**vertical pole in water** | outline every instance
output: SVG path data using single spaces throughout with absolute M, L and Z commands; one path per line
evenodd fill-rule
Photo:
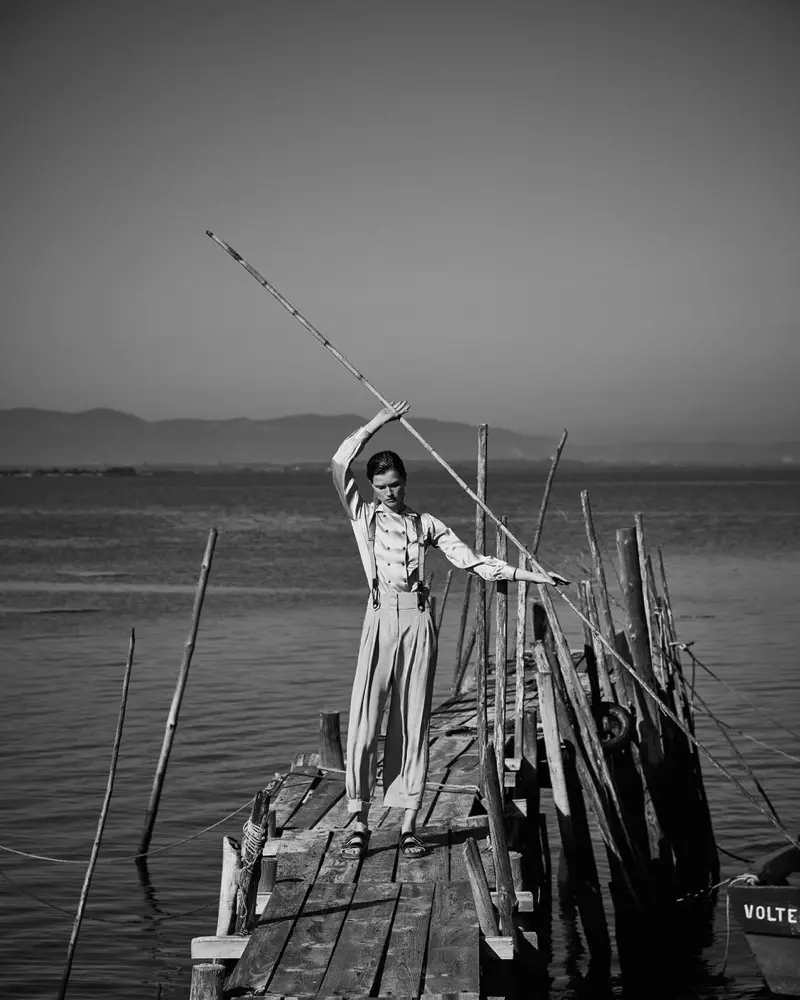
M 177 724 L 182 699 L 188 678 L 188 674 L 195 646 L 199 622 L 218 533 L 216 528 L 211 528 L 209 534 L 207 544 L 203 559 L 193 607 L 190 629 L 186 640 L 178 678 L 167 721 L 164 738 L 145 819 L 145 824 L 139 847 L 139 854 L 146 854 L 151 840 L 168 763 Z
M 488 656 L 488 642 L 486 614 L 486 582 L 481 576 L 476 579 L 476 628 L 477 650 L 476 676 L 477 702 L 477 734 L 480 758 L 481 775 L 484 775 L 485 750 L 488 734 L 487 678 Z M 487 493 L 488 425 L 480 424 L 478 437 L 477 496 L 485 505 Z M 475 550 L 480 554 L 485 553 L 486 537 L 486 517 L 482 507 L 476 506 Z
M 465 586 L 457 640 L 453 682 L 451 690 L 452 694 L 456 696 L 459 694 L 464 671 L 462 669 L 463 648 L 466 631 L 473 578 L 472 574 L 467 574 Z
M 505 759 L 505 730 L 506 706 L 508 609 L 508 582 L 498 580 L 497 586 L 496 619 L 495 668 L 494 737 L 495 750 L 501 793 L 504 787 Z M 507 539 L 504 533 L 498 529 L 496 541 L 496 554 L 499 559 L 506 561 L 507 555 Z M 501 517 L 503 524 L 507 524 L 507 517 Z
M 135 631 L 131 630 L 117 725 L 113 746 L 106 790 L 98 822 L 98 826 L 81 892 L 68 947 L 66 961 L 58 994 L 58 1000 L 65 1000 L 76 946 L 85 908 L 93 872 L 95 867 L 112 794 L 116 768 L 125 716 L 135 643 Z
M 518 592 L 515 652 L 515 718 L 514 741 L 514 756 L 520 758 L 524 757 L 525 699 L 525 671 L 524 650 L 526 638 L 527 610 L 527 582 L 519 581 L 517 585 Z M 523 569 L 527 567 L 527 560 L 524 554 L 519 553 L 519 566 Z

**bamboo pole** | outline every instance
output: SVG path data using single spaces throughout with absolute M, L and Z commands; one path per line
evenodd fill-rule
M 491 898 L 490 888 L 477 846 L 473 838 L 469 837 L 464 843 L 463 854 L 472 890 L 480 928 L 485 937 L 496 937 L 501 936 Z
M 463 647 L 467 624 L 470 600 L 473 578 L 472 574 L 467 573 L 456 647 L 456 653 L 454 671 L 454 677 L 451 690 L 453 695 L 458 695 L 463 675 L 462 665 Z
M 440 631 L 444 615 L 445 608 L 451 586 L 454 570 L 450 569 L 447 574 L 445 585 L 441 596 L 439 614 L 436 623 L 436 628 L 437 636 Z
M 517 904 L 510 859 L 504 825 L 504 813 L 502 791 L 498 778 L 498 768 L 493 746 L 487 742 L 485 749 L 484 787 L 486 808 L 489 821 L 491 845 L 495 866 L 497 897 L 497 903 L 501 935 L 516 937 L 515 918 Z
M 546 482 L 536 527 L 531 551 L 537 555 L 542 533 L 545 517 L 553 482 L 562 452 L 568 436 L 568 432 L 565 428 L 552 461 Z
M 494 741 L 500 787 L 504 787 L 505 761 L 505 731 L 506 707 L 508 608 L 508 585 L 506 581 L 498 581 L 496 591 L 495 670 L 494 735 Z M 496 541 L 497 558 L 506 561 L 507 555 L 507 538 L 498 530 Z M 507 520 L 504 516 L 503 523 Z
M 488 663 L 488 634 L 486 614 L 486 581 L 480 577 L 476 580 L 476 628 L 477 650 L 476 677 L 477 713 L 477 736 L 481 762 L 481 774 L 484 774 L 485 748 L 488 736 L 488 698 L 487 685 Z M 479 500 L 485 501 L 487 493 L 488 461 L 488 425 L 483 423 L 479 426 L 478 443 L 477 490 Z M 486 552 L 486 521 L 483 505 L 479 504 L 476 510 L 475 549 L 477 553 L 482 554 Z
M 325 337 L 254 268 L 228 244 L 208 229 L 206 234 L 238 263 L 296 319 L 310 333 L 370 392 L 385 406 L 391 405 L 390 401 L 382 395 L 348 359 Z M 532 569 L 546 573 L 520 540 L 514 536 L 508 528 L 502 526 L 500 520 L 487 506 L 485 500 L 475 493 L 447 462 L 419 433 L 405 418 L 401 417 L 399 421 L 406 429 L 452 477 L 495 525 L 502 528 L 509 540 L 529 557 Z
M 126 710 L 135 645 L 135 630 L 131 628 L 128 651 L 124 674 L 121 698 L 105 793 L 98 821 L 97 829 L 81 891 L 68 946 L 66 959 L 58 994 L 58 1000 L 63 1000 L 66 995 L 78 937 L 84 914 L 90 886 L 108 813 L 114 782 Z
M 526 668 L 524 655 L 525 649 L 527 618 L 527 595 L 528 589 L 526 581 L 519 581 L 517 585 L 517 613 L 515 643 L 515 703 L 514 756 L 523 757 L 524 733 L 524 728 Z M 519 564 L 521 568 L 525 568 L 527 561 L 523 553 L 519 553 Z
M 198 631 L 201 614 L 217 537 L 217 528 L 212 528 L 209 532 L 208 540 L 203 559 L 193 607 L 190 629 L 184 645 L 183 655 L 177 682 L 167 720 L 161 752 L 157 766 L 146 815 L 143 832 L 139 847 L 139 853 L 143 855 L 147 853 L 151 841 L 171 750 L 175 735 L 182 700 L 187 682 Z

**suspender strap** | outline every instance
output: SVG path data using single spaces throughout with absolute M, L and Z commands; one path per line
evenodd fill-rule
M 417 537 L 418 553 L 418 582 L 417 586 L 418 604 L 418 608 L 421 612 L 425 610 L 428 590 L 425 581 L 425 542 L 421 515 L 416 514 L 414 517 Z
M 380 599 L 379 595 L 377 567 L 374 548 L 375 544 L 376 520 L 376 512 L 374 509 L 372 514 L 368 521 L 368 549 L 370 561 L 372 606 L 375 611 L 380 607 Z

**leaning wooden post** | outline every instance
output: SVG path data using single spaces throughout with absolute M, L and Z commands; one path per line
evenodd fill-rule
M 221 883 L 216 934 L 221 937 L 231 934 L 235 927 L 237 903 L 237 889 L 241 860 L 239 846 L 233 838 L 226 835 L 223 839 L 223 851 Z
M 344 771 L 344 757 L 342 748 L 340 726 L 340 712 L 320 712 L 318 747 L 321 768 Z
M 600 627 L 597 607 L 591 581 L 582 581 L 588 612 L 587 617 L 591 625 L 591 640 L 594 651 L 601 697 L 605 701 L 612 703 L 616 702 L 616 696 L 608 669 L 606 651 L 599 637 Z
M 464 844 L 463 853 L 481 930 L 485 937 L 499 937 L 500 933 L 492 901 L 488 882 L 478 849 L 473 838 L 469 837 Z
M 525 660 L 524 656 L 526 636 L 527 614 L 527 582 L 519 581 L 517 585 L 517 614 L 515 644 L 515 717 L 514 740 L 514 756 L 519 758 L 523 756 L 524 735 L 525 689 Z M 523 553 L 519 553 L 519 568 L 526 568 L 527 560 Z
M 178 722 L 179 713 L 193 654 L 217 536 L 217 528 L 211 528 L 209 534 L 207 544 L 203 559 L 193 607 L 190 629 L 185 644 L 178 678 L 167 720 L 164 738 L 145 819 L 144 828 L 139 847 L 139 854 L 146 854 L 152 837 L 167 767 Z
M 640 575 L 642 586 L 642 594 L 647 627 L 651 662 L 655 680 L 663 689 L 666 685 L 666 680 L 661 659 L 661 651 L 658 632 L 655 581 L 653 575 L 651 562 L 647 551 L 643 517 L 642 513 L 636 513 L 634 517 Z
M 565 428 L 559 443 L 550 468 L 546 482 L 536 527 L 531 551 L 534 556 L 537 554 L 543 529 L 544 521 L 548 505 L 553 482 L 562 452 L 568 436 L 567 430 Z
M 503 935 L 515 937 L 516 933 L 514 916 L 517 906 L 512 870 L 504 824 L 504 811 L 501 787 L 498 778 L 498 769 L 493 746 L 488 742 L 485 747 L 485 768 L 483 784 L 490 830 L 490 836 L 495 867 L 497 895 L 497 905 L 500 921 L 500 930 Z
M 254 924 L 258 885 L 260 880 L 263 850 L 267 837 L 269 811 L 271 794 L 269 788 L 260 791 L 256 794 L 251 810 L 250 816 L 244 826 L 241 853 L 242 865 L 238 875 L 236 934 L 248 934 Z
M 442 623 L 446 604 L 451 586 L 454 570 L 450 569 L 447 574 L 444 588 L 440 600 L 440 607 L 438 615 L 435 625 L 437 634 L 439 633 Z
M 477 650 L 476 678 L 477 698 L 477 733 L 482 775 L 485 761 L 485 750 L 488 733 L 488 699 L 487 684 L 488 662 L 488 641 L 486 611 L 486 581 L 479 577 L 476 582 L 476 628 Z M 488 435 L 488 425 L 482 423 L 479 427 L 478 451 L 477 496 L 485 504 L 487 493 Z M 486 539 L 486 517 L 482 507 L 476 506 L 475 551 L 480 554 L 485 553 Z
M 223 986 L 226 970 L 224 965 L 217 963 L 198 963 L 192 967 L 190 1000 L 222 1000 L 223 994 Z
M 504 788 L 505 760 L 505 739 L 507 660 L 508 604 L 508 583 L 500 580 L 497 585 L 495 661 L 494 741 L 500 787 Z M 507 555 L 507 537 L 498 530 L 496 544 L 497 557 L 505 562 Z M 503 517 L 502 520 L 505 525 L 507 519 Z
M 67 955 L 58 994 L 58 1000 L 62 1000 L 66 995 L 78 937 L 82 922 L 91 882 L 109 809 L 113 788 L 126 710 L 135 643 L 135 630 L 131 628 L 128 651 L 123 680 L 122 692 L 105 793 L 98 821 L 97 829 L 81 891 L 67 951 Z
M 562 750 L 562 746 L 553 676 L 542 642 L 537 640 L 534 647 L 541 718 L 550 773 L 552 791 L 567 868 L 589 948 L 591 956 L 604 962 L 609 961 L 611 949 L 585 807 L 572 756 Z
M 596 601 L 601 634 L 611 647 L 615 649 L 615 630 L 610 605 L 604 567 L 595 529 L 588 490 L 581 492 L 581 499 L 587 537 L 597 585 Z M 608 665 L 608 670 L 615 688 L 618 702 L 630 707 L 634 706 L 633 682 L 628 680 L 624 669 L 619 668 L 613 658 L 606 655 L 604 650 L 604 658 Z
M 457 640 L 453 682 L 451 690 L 453 695 L 458 695 L 463 674 L 462 668 L 463 648 L 467 625 L 471 591 L 473 580 L 472 574 L 467 573 Z

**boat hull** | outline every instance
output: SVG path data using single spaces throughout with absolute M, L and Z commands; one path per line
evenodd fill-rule
M 757 965 L 770 990 L 779 995 L 800 996 L 800 888 L 793 886 L 734 884 L 729 887 L 728 893 L 733 916 L 743 931 Z

